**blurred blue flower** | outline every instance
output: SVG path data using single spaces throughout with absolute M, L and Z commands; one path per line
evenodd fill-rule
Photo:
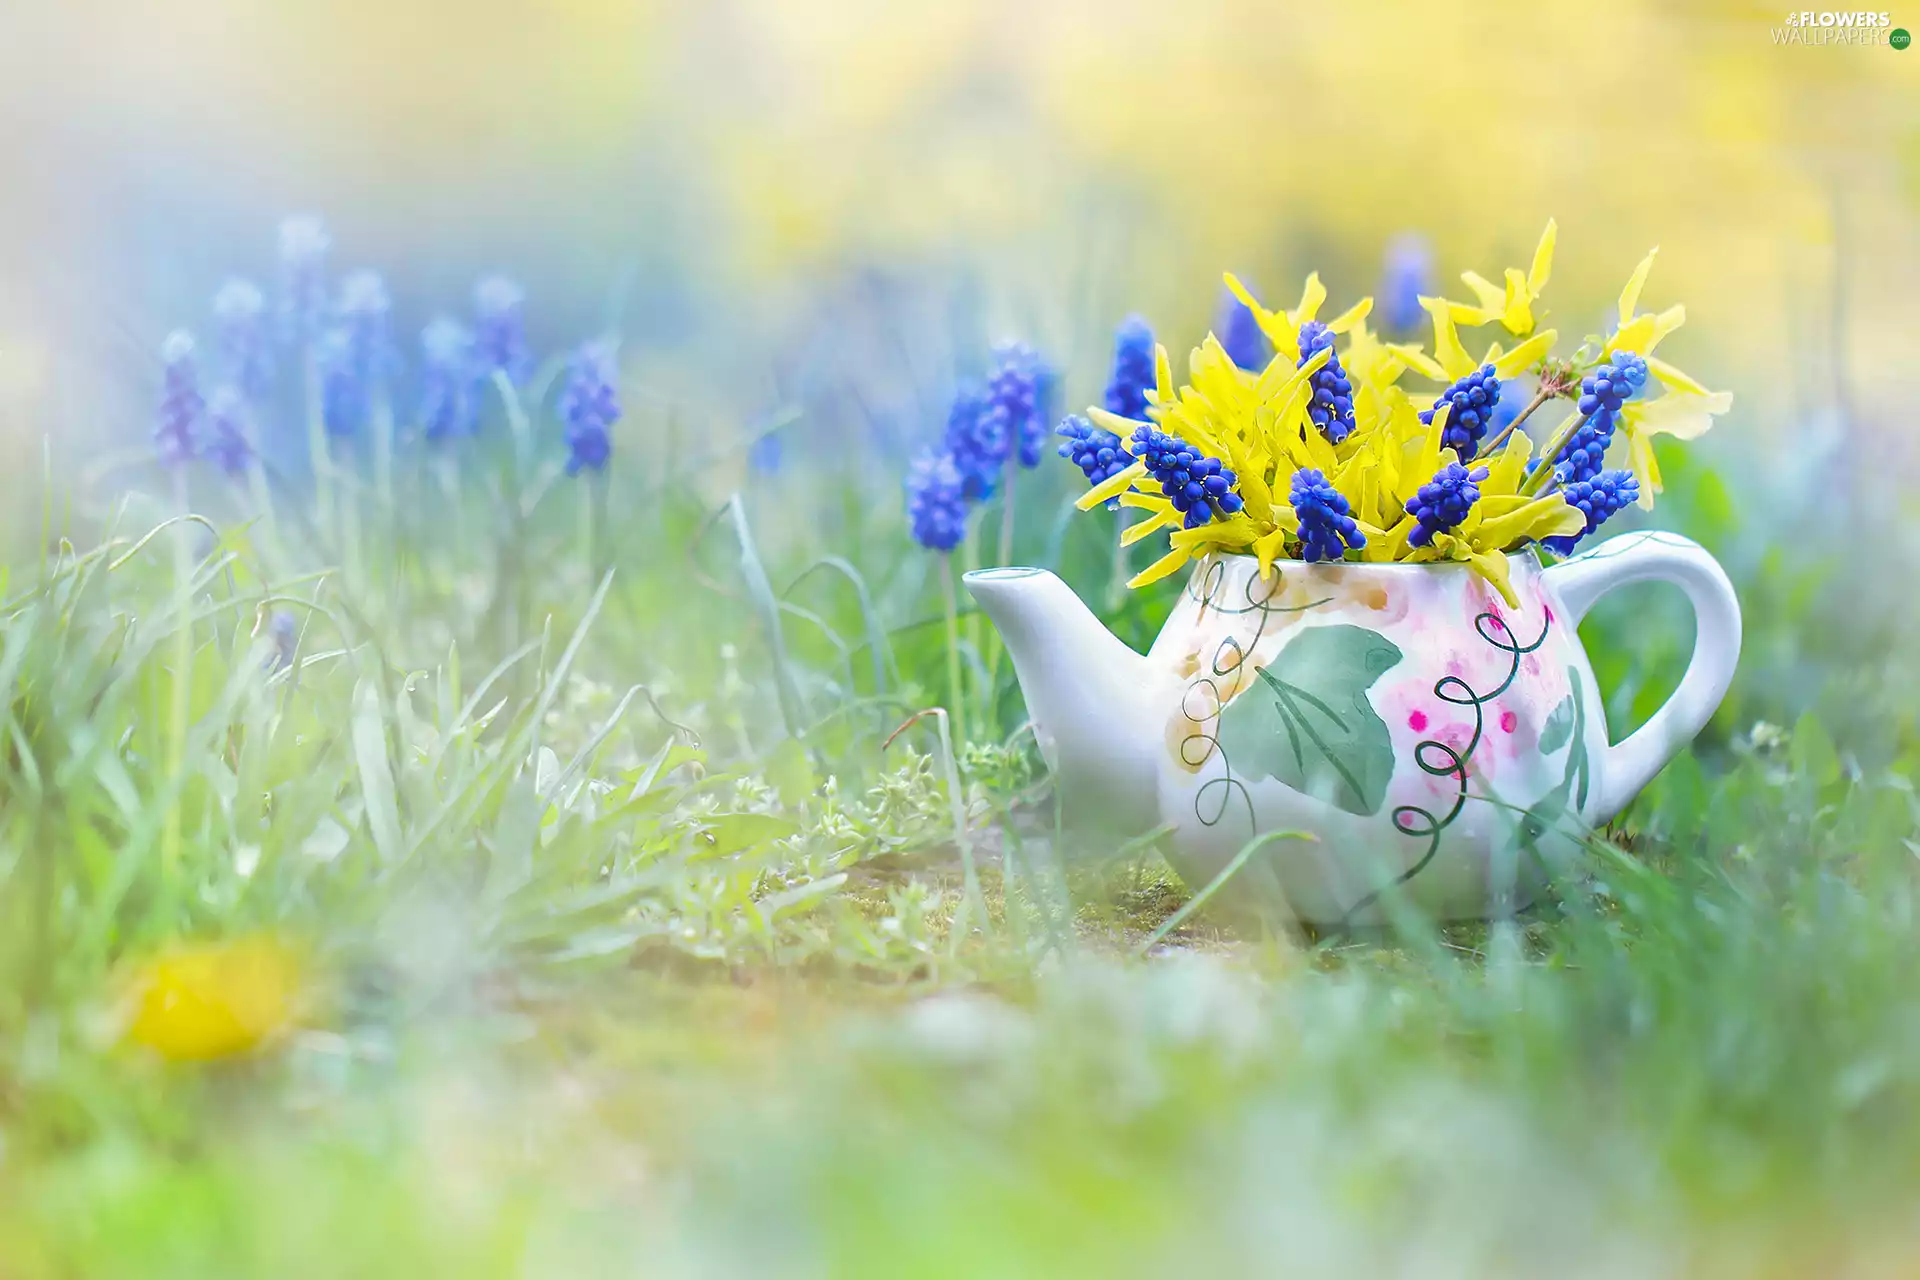
M 1534 394 L 1514 379 L 1501 379 L 1501 391 L 1489 420 L 1489 432 L 1496 436 L 1516 419 Z
M 1237 476 L 1218 459 L 1201 454 L 1196 447 L 1172 435 L 1144 425 L 1135 430 L 1131 452 L 1146 463 L 1147 469 L 1161 485 L 1162 491 L 1178 512 L 1184 513 L 1186 529 L 1198 527 L 1217 517 L 1223 519 L 1242 510 L 1244 503 L 1235 490 Z
M 231 278 L 224 282 L 214 296 L 212 306 L 217 334 L 232 379 L 248 396 L 258 396 L 267 390 L 272 376 L 272 355 L 266 316 L 266 298 L 260 287 L 247 279 Z
M 1432 293 L 1432 258 L 1430 246 L 1424 237 L 1414 233 L 1403 233 L 1389 242 L 1379 293 L 1381 322 L 1388 331 L 1403 334 L 1413 331 L 1422 324 L 1426 314 L 1419 302 L 1420 295 Z
M 1638 482 L 1632 472 L 1627 470 L 1611 470 L 1599 474 L 1592 481 L 1578 480 L 1563 484 L 1560 491 L 1567 502 L 1582 512 L 1586 518 L 1585 526 L 1579 534 L 1549 537 L 1542 540 L 1544 545 L 1558 554 L 1568 555 L 1582 539 L 1591 533 L 1614 514 L 1635 502 L 1639 496 Z
M 1303 365 L 1322 348 L 1329 350 L 1329 359 L 1310 379 L 1314 391 L 1307 413 L 1317 428 L 1330 443 L 1339 445 L 1357 427 L 1352 400 L 1352 385 L 1334 350 L 1335 335 L 1324 323 L 1306 320 L 1299 328 L 1299 365 Z
M 610 337 L 581 344 L 569 360 L 567 381 L 558 404 L 569 451 L 567 474 L 577 474 L 581 469 L 603 470 L 611 454 L 610 428 L 622 417 L 618 393 L 617 344 Z
M 1023 342 L 999 344 L 994 349 L 995 368 L 988 380 L 986 415 L 997 418 L 996 433 L 1017 445 L 1018 460 L 1023 467 L 1036 467 L 1044 455 L 1047 433 L 1041 416 L 1040 383 L 1044 363 L 1035 349 Z
M 1263 371 L 1273 355 L 1272 346 L 1250 309 L 1229 291 L 1223 288 L 1214 328 L 1215 335 L 1228 356 L 1241 369 L 1256 372 Z
M 296 618 L 289 610 L 278 610 L 272 614 L 266 629 L 274 649 L 267 659 L 267 670 L 273 671 L 292 666 L 297 655 L 299 628 Z
M 911 464 L 905 483 L 907 513 L 912 537 L 927 549 L 946 552 L 957 546 L 965 538 L 967 505 L 964 479 L 949 452 L 928 450 Z
M 1364 547 L 1367 540 L 1352 517 L 1350 503 L 1327 479 L 1322 470 L 1303 468 L 1294 472 L 1290 488 L 1289 502 L 1298 516 L 1303 559 L 1312 562 L 1342 559 L 1346 549 Z
M 1416 518 L 1417 526 L 1408 537 L 1408 544 L 1419 548 L 1430 545 L 1435 535 L 1457 527 L 1481 496 L 1477 484 L 1490 473 L 1485 466 L 1470 471 L 1457 461 L 1442 466 L 1431 481 L 1421 487 L 1406 505 L 1405 510 Z
M 364 428 L 370 418 L 376 385 L 394 362 L 389 330 L 391 302 L 384 280 L 376 272 L 362 270 L 350 274 L 342 282 L 334 313 L 334 322 L 322 335 L 315 352 L 322 382 L 322 406 L 326 429 L 336 435 L 352 435 Z
M 318 337 L 326 311 L 326 266 L 331 247 L 331 237 L 324 222 L 316 216 L 300 215 L 284 218 L 279 227 L 279 252 L 282 274 L 282 318 L 292 339 L 303 341 Z
M 358 359 L 372 378 L 386 374 L 393 357 L 390 333 L 391 298 L 384 280 L 378 272 L 359 269 L 342 280 L 335 312 L 336 321 L 346 329 Z
M 482 278 L 475 286 L 473 298 L 475 317 L 474 346 L 483 374 L 502 371 L 516 387 L 524 382 L 531 369 L 531 359 L 526 335 L 524 314 L 525 292 L 518 284 L 500 274 Z
M 1112 370 L 1105 394 L 1105 407 L 1112 414 L 1143 421 L 1147 415 L 1147 392 L 1155 386 L 1156 379 L 1154 334 L 1147 322 L 1137 314 L 1128 316 L 1117 329 Z
M 749 466 L 756 474 L 773 475 L 779 471 L 784 457 L 784 445 L 779 431 L 769 431 L 755 439 L 749 451 Z
M 468 437 L 477 432 L 482 368 L 476 358 L 474 333 L 456 320 L 442 315 L 428 324 L 421 332 L 423 393 L 419 412 L 424 434 L 428 440 Z
M 963 384 L 956 392 L 950 408 L 942 444 L 961 478 L 963 496 L 969 501 L 983 501 L 994 494 L 1011 446 L 1002 416 L 990 412 L 985 392 L 971 384 Z
M 322 421 L 329 434 L 344 436 L 356 434 L 366 426 L 371 412 L 371 390 L 365 372 L 355 358 L 354 346 L 350 333 L 344 326 L 334 325 L 322 331 L 314 346 L 315 365 L 320 381 Z
M 153 439 L 160 461 L 167 466 L 182 465 L 194 456 L 196 432 L 206 405 L 198 387 L 198 373 L 194 357 L 195 343 L 190 333 L 176 329 L 162 343 L 163 379 L 162 397 L 153 431 Z
M 248 399 L 238 386 L 224 385 L 215 390 L 207 402 L 200 453 L 229 476 L 240 476 L 246 472 L 254 456 L 250 440 Z

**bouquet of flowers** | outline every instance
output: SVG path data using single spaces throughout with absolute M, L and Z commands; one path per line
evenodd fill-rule
M 1153 346 L 1154 378 L 1130 416 L 1109 404 L 1063 422 L 1061 453 L 1082 467 L 1093 486 L 1077 504 L 1083 509 L 1111 502 L 1146 513 L 1121 535 L 1125 545 L 1170 529 L 1171 551 L 1131 580 L 1132 587 L 1153 582 L 1210 553 L 1252 554 L 1267 577 L 1277 559 L 1468 563 L 1511 600 L 1505 554 L 1536 542 L 1561 555 L 1630 502 L 1649 508 L 1661 486 L 1651 440 L 1661 433 L 1694 439 L 1732 406 L 1730 392 L 1712 392 L 1653 353 L 1684 321 L 1684 307 L 1643 314 L 1637 307 L 1657 250 L 1639 262 L 1619 297 L 1617 328 L 1562 359 L 1554 354 L 1556 331 L 1537 328 L 1558 232 L 1549 220 L 1529 269 L 1509 268 L 1500 286 L 1473 272 L 1462 273 L 1473 303 L 1421 296 L 1417 302 L 1432 320 L 1433 348 L 1387 341 L 1369 329 L 1370 297 L 1325 322 L 1319 318 L 1327 294 L 1316 273 L 1308 278 L 1297 308 L 1270 312 L 1231 274 L 1225 281 L 1275 350 L 1264 368 L 1242 368 L 1212 334 L 1190 357 L 1187 383 L 1175 387 L 1165 347 Z M 1575 402 L 1539 452 L 1523 427 L 1538 409 L 1555 398 Z M 1460 331 L 1491 326 L 1497 335 L 1477 359 L 1469 353 Z M 1400 385 L 1409 375 L 1436 383 L 1438 390 L 1414 391 Z M 1610 453 L 1628 465 L 1609 470 Z

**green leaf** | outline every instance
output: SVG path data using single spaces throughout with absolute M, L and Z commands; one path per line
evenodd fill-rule
M 1369 815 L 1379 811 L 1395 767 L 1388 728 L 1368 703 L 1366 691 L 1401 659 L 1401 650 L 1379 633 L 1349 624 L 1311 628 L 1298 634 L 1258 676 L 1259 684 L 1233 701 L 1221 715 L 1218 741 L 1232 769 L 1247 778 L 1270 777 L 1354 814 Z
M 1819 786 L 1825 786 L 1838 781 L 1842 774 L 1842 765 L 1832 741 L 1819 720 L 1812 712 L 1805 712 L 1797 721 L 1790 736 L 1789 759 L 1795 771 Z
M 1568 815 L 1574 779 L 1570 773 L 1549 793 L 1525 812 L 1520 822 L 1516 835 L 1519 850 L 1537 855 L 1542 837 L 1560 829 L 1560 824 Z
M 489 891 L 498 898 L 517 889 L 531 879 L 536 844 L 546 806 L 530 777 L 523 774 L 508 782 L 491 837 L 492 857 L 487 880 Z
M 789 819 L 775 815 L 752 813 L 722 814 L 709 820 L 700 844 L 708 855 L 721 856 L 773 840 L 793 835 L 799 831 L 799 824 Z
M 777 791 L 784 806 L 791 809 L 801 808 L 817 789 L 818 782 L 805 748 L 798 739 L 788 738 L 781 742 L 769 756 L 764 765 L 763 772 L 767 780 Z
M 1575 696 L 1571 691 L 1553 710 L 1543 726 L 1537 747 L 1543 755 L 1549 755 L 1559 750 L 1571 736 L 1574 725 L 1575 711 Z
M 399 861 L 406 849 L 401 836 L 394 781 L 388 756 L 385 730 L 379 699 L 371 683 L 363 678 L 356 687 L 351 736 L 354 754 L 360 777 L 366 818 L 374 843 L 384 862 L 390 865 Z
M 706 757 L 701 749 L 668 741 L 647 764 L 622 772 L 619 776 L 633 785 L 629 799 L 636 800 L 650 791 L 660 782 L 681 766 L 689 764 L 704 764 Z

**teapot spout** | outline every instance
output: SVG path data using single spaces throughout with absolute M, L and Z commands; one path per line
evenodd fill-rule
M 1115 637 L 1055 574 L 1036 568 L 993 568 L 966 573 L 964 584 L 995 626 L 1012 659 L 1043 756 L 1054 771 L 1061 798 L 1063 823 L 1078 831 L 1123 836 L 1142 834 L 1157 825 L 1158 743 L 1172 681 L 1156 677 L 1146 658 Z

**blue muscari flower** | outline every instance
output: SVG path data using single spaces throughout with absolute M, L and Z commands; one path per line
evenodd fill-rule
M 153 440 L 161 462 L 169 466 L 181 465 L 191 459 L 195 451 L 196 433 L 206 404 L 198 388 L 198 374 L 194 359 L 195 344 L 191 334 L 177 329 L 165 339 L 160 352 L 164 367 L 162 396 L 153 431 Z
M 1042 458 L 1047 434 L 1040 409 L 1040 378 L 1043 364 L 1037 352 L 1025 343 L 1006 343 L 994 349 L 995 367 L 988 380 L 984 415 L 996 419 L 995 432 L 1016 447 L 1020 465 L 1030 468 L 1037 466 Z
M 322 381 L 323 418 L 328 431 L 338 435 L 352 435 L 364 428 L 370 416 L 375 385 L 394 361 L 389 333 L 391 302 L 385 283 L 376 271 L 354 271 L 342 282 L 332 324 L 322 336 L 315 352 Z
M 1586 418 L 1554 459 L 1556 478 L 1563 484 L 1591 480 L 1600 473 L 1616 427 L 1618 413 L 1625 401 L 1644 388 L 1650 371 L 1644 358 L 1632 353 L 1618 352 L 1606 363 L 1595 368 L 1584 378 L 1577 409 Z
M 1251 310 L 1229 290 L 1223 289 L 1215 323 L 1215 334 L 1226 354 L 1241 369 L 1256 372 L 1264 370 L 1272 355 L 1272 346 Z
M 1408 537 L 1409 545 L 1419 547 L 1429 546 L 1435 535 L 1452 529 L 1459 525 L 1481 496 L 1476 483 L 1489 475 L 1486 466 L 1470 470 L 1457 461 L 1442 467 L 1431 481 L 1421 487 L 1405 509 L 1416 518 L 1417 526 Z
M 356 434 L 365 427 L 371 411 L 370 388 L 362 369 L 354 357 L 354 345 L 348 330 L 344 326 L 334 325 L 322 332 L 314 345 L 314 359 L 320 382 L 322 420 L 329 434 L 344 436 Z
M 484 374 L 501 371 L 516 385 L 521 384 L 531 370 L 531 360 L 525 330 L 524 310 L 525 294 L 519 285 L 504 276 L 492 275 L 482 279 L 475 285 L 473 297 L 475 317 L 474 349 Z
M 1011 446 L 1002 416 L 988 412 L 988 401 L 982 390 L 972 385 L 963 385 L 957 390 L 950 409 L 943 439 L 943 447 L 961 476 L 964 496 L 970 501 L 983 501 L 994 493 Z
M 1056 429 L 1056 434 L 1065 438 L 1058 448 L 1058 455 L 1070 460 L 1083 471 L 1090 485 L 1098 485 L 1131 465 L 1133 458 L 1125 449 L 1119 436 L 1109 431 L 1096 427 L 1085 417 L 1073 415 L 1064 419 Z M 1108 504 L 1109 509 L 1117 508 L 1115 501 Z
M 1557 481 L 1564 484 L 1591 479 L 1600 473 L 1614 433 L 1615 422 L 1612 414 L 1603 412 L 1582 423 L 1568 440 L 1554 459 L 1554 474 Z M 1537 461 L 1528 468 L 1530 473 L 1540 465 Z
M 266 318 L 266 299 L 262 290 L 250 280 L 232 278 L 223 283 L 214 296 L 212 306 L 216 328 L 228 368 L 236 384 L 248 395 L 257 396 L 267 390 L 271 380 L 272 362 Z
M 1581 540 L 1595 530 L 1612 515 L 1635 502 L 1639 496 L 1638 482 L 1630 470 L 1611 470 L 1600 473 L 1591 480 L 1576 480 L 1563 484 L 1560 491 L 1568 503 L 1581 511 L 1586 517 L 1585 526 L 1578 534 L 1548 537 L 1542 540 L 1544 545 L 1556 553 L 1563 555 L 1570 553 Z
M 391 298 L 383 278 L 376 271 L 360 270 L 350 274 L 342 282 L 335 311 L 336 320 L 347 332 L 356 357 L 371 377 L 385 373 L 392 358 L 389 332 L 391 308 Z
M 1340 364 L 1337 353 L 1331 353 L 1326 363 L 1312 376 L 1313 396 L 1308 408 L 1309 417 L 1331 444 L 1339 445 L 1356 427 L 1352 399 L 1352 384 Z M 1299 326 L 1299 365 L 1303 365 L 1322 348 L 1332 351 L 1335 336 L 1326 325 L 1317 321 L 1308 321 Z
M 229 476 L 239 476 L 246 472 L 254 456 L 248 433 L 249 404 L 240 387 L 227 385 L 216 389 L 207 402 L 200 453 Z
M 950 551 L 964 539 L 966 530 L 967 502 L 964 478 L 949 452 L 928 450 L 914 461 L 905 482 L 907 512 L 912 537 L 924 547 L 937 551 Z
M 1409 332 L 1420 326 L 1426 314 L 1419 302 L 1419 297 L 1432 291 L 1432 258 L 1430 248 L 1424 237 L 1409 232 L 1396 237 L 1389 243 L 1379 294 L 1382 323 L 1390 330 L 1402 333 Z
M 1607 460 L 1607 447 L 1613 443 L 1613 432 L 1621 406 L 1647 386 L 1647 360 L 1629 351 L 1615 351 L 1614 357 L 1580 380 L 1580 412 L 1586 418 L 1553 458 L 1553 476 L 1563 484 L 1594 478 Z
M 1289 501 L 1299 518 L 1299 531 L 1303 559 L 1310 562 L 1341 559 L 1346 549 L 1364 547 L 1367 540 L 1352 517 L 1350 503 L 1318 469 L 1302 469 L 1295 472 L 1291 483 Z
M 331 246 L 331 237 L 324 222 L 316 216 L 301 215 L 285 218 L 279 226 L 279 252 L 283 282 L 282 317 L 291 337 L 297 340 L 308 340 L 318 336 L 326 311 L 326 265 Z
M 1244 503 L 1234 490 L 1238 477 L 1217 458 L 1202 455 L 1193 445 L 1144 424 L 1133 434 L 1132 453 L 1143 461 L 1177 511 L 1184 513 L 1186 528 L 1200 527 L 1216 517 L 1223 519 L 1241 510 Z
M 568 380 L 560 400 L 560 412 L 566 428 L 566 440 L 570 453 L 566 468 L 570 475 L 583 469 L 602 470 L 611 454 L 610 428 L 621 416 L 617 385 L 616 345 L 610 338 L 580 345 L 569 361 Z
M 480 397 L 479 384 L 483 369 L 476 357 L 474 333 L 456 320 L 442 316 L 429 323 L 421 332 L 423 391 L 419 414 L 425 436 L 431 440 L 472 436 L 477 432 Z
M 1582 414 L 1591 415 L 1603 410 L 1617 414 L 1625 401 L 1644 388 L 1649 374 L 1647 362 L 1642 356 L 1628 352 L 1616 352 L 1608 363 L 1598 366 L 1582 382 L 1582 394 L 1577 407 Z
M 1147 392 L 1156 385 L 1155 342 L 1153 331 L 1142 317 L 1130 314 L 1116 330 L 1112 373 L 1105 391 L 1105 406 L 1108 411 L 1122 417 L 1141 420 L 1147 417 Z
M 1451 384 L 1434 402 L 1431 408 L 1420 412 L 1419 420 L 1429 426 L 1435 413 L 1444 404 L 1452 404 L 1443 435 L 1442 446 L 1453 448 L 1462 462 L 1472 460 L 1489 428 L 1501 393 L 1502 384 L 1496 375 L 1492 364 L 1487 364 Z

